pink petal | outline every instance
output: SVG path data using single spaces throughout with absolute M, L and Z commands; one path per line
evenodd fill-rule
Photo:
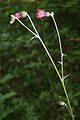
M 22 18 L 22 16 L 21 12 L 18 12 L 17 14 L 16 12 L 14 16 L 18 18 Z
M 45 12 L 45 11 L 41 9 L 37 9 L 36 16 L 38 19 L 41 19 L 47 16 L 47 17 L 51 15 L 50 14 L 49 12 Z
M 44 10 L 40 9 L 38 9 L 36 13 L 36 17 L 40 19 L 46 16 L 46 12 Z

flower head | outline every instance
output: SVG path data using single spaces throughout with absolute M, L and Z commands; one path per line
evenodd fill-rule
M 49 12 L 45 12 L 45 11 L 41 9 L 37 9 L 36 16 L 36 18 L 41 19 L 47 16 L 47 17 L 51 15 L 50 14 Z
M 18 12 L 13 15 L 11 15 L 10 25 L 11 24 L 13 24 L 14 23 L 16 19 L 18 19 L 26 17 L 27 13 L 28 12 L 23 11 L 22 12 Z
M 14 14 L 15 17 L 19 19 L 20 18 L 22 18 L 22 12 L 18 12 Z

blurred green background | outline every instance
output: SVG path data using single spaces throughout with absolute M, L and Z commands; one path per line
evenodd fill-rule
M 55 13 L 55 17 L 60 31 L 62 41 L 63 51 L 67 55 L 64 59 L 64 71 L 65 75 L 70 73 L 70 77 L 65 80 L 65 82 L 71 102 L 75 117 L 76 120 L 80 120 L 80 0 L 66 0 L 68 1 L 62 0 L 0 0 L 0 120 L 71 120 L 70 116 L 68 112 L 64 106 L 61 107 L 58 103 L 60 101 L 66 102 L 65 95 L 62 87 L 58 77 L 53 67 L 40 42 L 36 39 L 30 42 L 29 41 L 32 36 L 27 30 L 16 21 L 13 25 L 10 25 L 10 15 L 20 11 L 27 11 L 31 15 L 32 19 L 42 38 L 49 50 L 60 72 L 60 65 L 56 62 L 60 60 L 60 56 L 58 40 L 55 29 L 54 25 L 51 18 L 45 18 L 41 20 L 36 19 L 36 9 L 41 8 L 47 11 L 52 11 Z M 21 19 L 26 25 L 32 29 L 31 25 L 27 17 L 23 19 Z

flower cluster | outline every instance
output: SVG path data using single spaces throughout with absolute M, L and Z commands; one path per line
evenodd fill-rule
M 26 17 L 27 13 L 24 11 L 20 12 L 18 12 L 13 15 L 11 15 L 10 25 L 11 24 L 13 24 L 14 23 L 16 19 L 18 19 Z
M 26 17 L 27 13 L 28 12 L 23 11 L 22 12 L 18 12 L 12 15 L 11 16 L 10 24 L 13 24 L 14 23 L 16 19 L 18 19 Z M 36 17 L 37 19 L 41 19 L 45 17 L 49 17 L 50 15 L 50 13 L 48 12 L 46 12 L 42 9 L 37 9 L 36 12 Z

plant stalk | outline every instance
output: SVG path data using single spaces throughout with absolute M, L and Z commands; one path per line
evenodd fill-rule
M 72 120 L 74 120 L 74 117 L 72 109 L 68 95 L 64 82 L 64 73 L 63 70 L 64 72 L 63 67 L 63 55 L 61 41 L 59 32 L 54 16 L 52 12 L 51 16 L 54 22 L 58 37 L 59 41 L 60 48 L 61 58 L 61 65 L 62 77 L 60 74 L 54 62 L 54 61 L 51 56 L 48 50 L 40 36 L 36 28 L 35 27 L 35 26 L 32 20 L 31 19 L 31 18 L 27 12 L 27 15 L 35 31 L 34 33 L 31 29 L 30 29 L 23 23 L 17 18 L 14 16 L 22 26 L 23 26 L 37 38 L 38 38 L 46 52 L 52 64 L 55 69 L 55 71 L 56 71 L 61 82 L 65 93 L 68 104 L 68 106 L 70 110 L 70 114 L 72 118 Z
M 74 120 L 74 117 L 71 105 L 67 91 L 64 83 L 64 70 L 63 63 L 64 65 L 63 58 L 63 53 L 62 48 L 61 39 L 58 27 L 57 28 L 57 24 L 56 21 L 54 17 L 54 13 L 52 12 L 51 11 L 51 16 L 53 20 L 56 30 L 58 37 L 60 49 L 61 57 L 61 66 L 62 78 L 60 79 L 65 93 L 68 105 L 70 116 L 71 114 L 72 120 Z

